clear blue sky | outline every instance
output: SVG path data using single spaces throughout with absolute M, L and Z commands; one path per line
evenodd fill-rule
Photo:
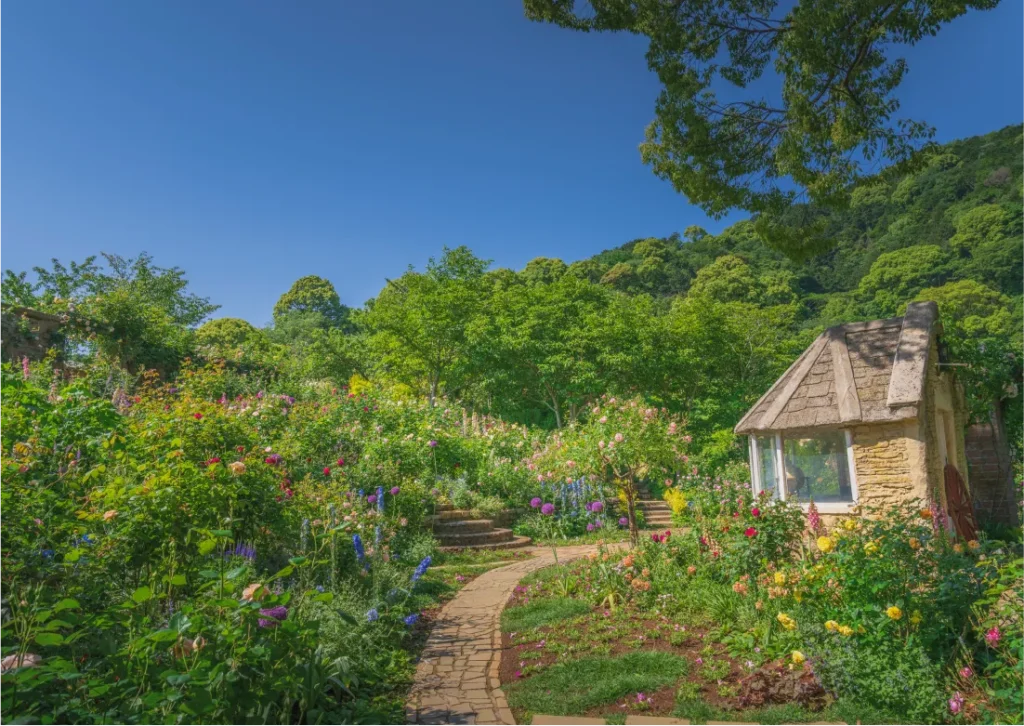
M 186 268 L 194 290 L 223 305 L 220 314 L 266 323 L 275 299 L 303 274 L 319 274 L 332 280 L 346 304 L 360 305 L 409 264 L 419 266 L 446 246 L 465 244 L 497 265 L 519 268 L 535 255 L 578 259 L 638 237 L 667 235 L 696 223 L 716 232 L 729 221 L 710 221 L 640 163 L 637 150 L 659 86 L 646 68 L 642 38 L 585 34 L 527 22 L 515 0 L 312 2 L 198 0 L 54 2 L 5 2 L 2 46 L 4 106 L 2 266 L 21 271 L 56 256 L 66 262 L 104 250 L 128 256 L 149 250 L 160 264 Z M 1022 120 L 1022 2 L 1005 0 L 996 11 L 970 13 L 906 53 L 911 71 L 902 88 L 903 116 L 926 119 L 937 127 L 939 141 L 987 132 Z

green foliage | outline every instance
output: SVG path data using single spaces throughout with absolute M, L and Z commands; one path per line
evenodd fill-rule
M 527 18 L 581 31 L 627 32 L 647 36 L 647 60 L 663 87 L 655 105 L 655 118 L 647 129 L 640 156 L 660 176 L 714 217 L 737 207 L 759 214 L 774 228 L 799 194 L 824 207 L 841 208 L 849 202 L 849 190 L 879 158 L 894 164 L 927 161 L 915 154 L 934 132 L 926 123 L 893 119 L 899 104 L 896 94 L 907 68 L 897 48 L 934 34 L 969 8 L 990 9 L 998 0 L 933 0 L 915 5 L 912 12 L 894 12 L 875 3 L 837 3 L 803 0 L 791 7 L 765 3 L 751 5 L 728 0 L 682 5 L 651 1 L 604 0 L 577 11 L 572 0 L 524 0 Z M 777 101 L 742 93 L 728 102 L 720 99 L 723 84 L 743 90 L 762 77 L 768 67 L 776 71 L 781 87 L 774 90 Z M 791 225 L 782 244 L 796 252 L 827 249 L 833 241 L 815 234 L 802 238 L 809 225 Z M 950 168 L 951 161 L 942 156 L 935 164 L 941 169 Z
M 535 599 L 527 605 L 503 610 L 501 618 L 501 628 L 503 632 L 521 632 L 569 620 L 576 616 L 584 614 L 590 611 L 590 606 L 578 599 L 564 598 L 547 598 Z
M 283 317 L 298 314 L 314 321 L 317 327 L 335 327 L 344 328 L 347 324 L 349 310 L 341 304 L 339 296 L 331 282 L 316 275 L 309 275 L 300 278 L 294 282 L 290 289 L 281 296 L 275 305 L 273 311 L 275 326 Z

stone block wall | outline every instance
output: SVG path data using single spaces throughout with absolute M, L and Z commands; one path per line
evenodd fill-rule
M 991 421 L 973 424 L 966 431 L 966 458 L 970 474 L 971 494 L 977 517 L 980 523 L 993 523 L 1013 526 L 1019 524 L 1017 503 L 1011 464 L 1000 445 L 998 427 Z
M 924 468 L 924 448 L 916 433 L 918 421 L 912 420 L 882 424 L 861 425 L 852 429 L 853 441 L 853 452 L 860 504 L 865 507 L 883 507 L 924 500 L 926 493 L 926 478 Z
M 22 357 L 27 357 L 31 360 L 41 360 L 56 339 L 63 324 L 63 320 L 57 316 L 26 308 L 11 308 L 4 310 L 0 318 L 0 333 L 2 341 L 0 345 L 0 357 L 5 361 L 20 361 Z

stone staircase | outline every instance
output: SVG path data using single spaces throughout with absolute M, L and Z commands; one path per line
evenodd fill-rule
M 441 551 L 454 551 L 464 549 L 500 550 L 515 549 L 530 546 L 532 541 L 529 537 L 515 536 L 510 528 L 495 527 L 493 519 L 472 519 L 472 511 L 456 509 L 451 505 L 439 505 L 436 510 L 436 514 L 428 518 L 435 536 L 439 541 Z
M 650 492 L 644 485 L 639 486 L 637 506 L 644 515 L 645 529 L 657 530 L 671 528 L 673 524 L 671 507 L 663 500 L 653 498 Z

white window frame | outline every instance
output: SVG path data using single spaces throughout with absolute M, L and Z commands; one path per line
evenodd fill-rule
M 851 512 L 859 503 L 859 490 L 856 471 L 852 431 L 843 429 L 846 446 L 846 458 L 851 490 L 851 502 L 816 502 L 815 505 L 819 512 L 825 514 L 842 514 Z M 787 495 L 785 483 L 785 462 L 783 454 L 783 437 L 780 432 L 760 435 L 760 438 L 772 438 L 774 442 L 773 450 L 776 467 L 776 479 L 775 496 L 782 501 L 786 501 Z M 757 497 L 763 490 L 763 484 L 761 480 L 760 451 L 756 440 L 759 435 L 752 433 L 749 437 L 749 456 L 751 468 L 751 482 L 754 494 Z M 801 509 L 808 510 L 809 503 L 800 503 Z

